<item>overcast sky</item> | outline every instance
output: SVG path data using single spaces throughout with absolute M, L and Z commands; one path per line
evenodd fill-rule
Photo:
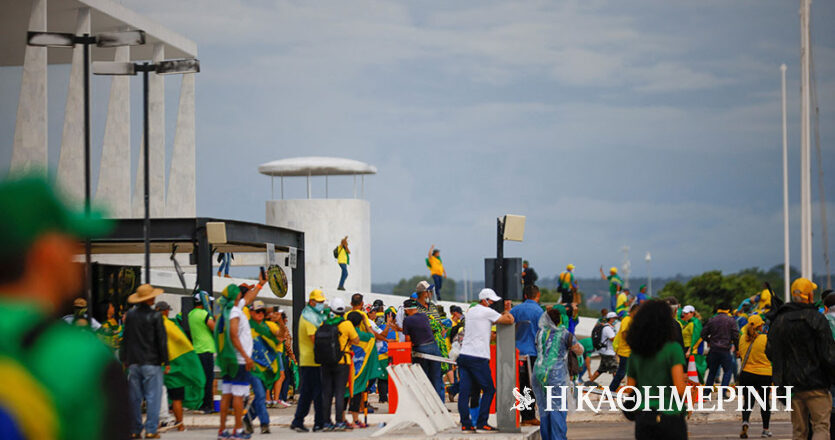
M 255 170 L 260 163 L 283 158 L 314 155 L 348 157 L 375 165 L 380 173 L 366 178 L 366 195 L 372 210 L 372 280 L 389 281 L 425 272 L 423 259 L 431 243 L 440 247 L 450 277 L 481 277 L 484 257 L 495 254 L 495 218 L 505 213 L 527 215 L 525 243 L 507 243 L 506 255 L 527 257 L 542 276 L 555 274 L 571 261 L 580 276 L 595 276 L 598 267 L 622 264 L 621 246 L 631 246 L 634 277 L 646 274 L 645 252 L 652 252 L 653 275 L 693 274 L 712 269 L 731 271 L 753 266 L 768 267 L 782 262 L 782 215 L 779 63 L 788 64 L 791 225 L 793 264 L 799 267 L 799 2 L 770 0 L 489 2 L 485 1 L 433 1 L 411 2 L 337 1 L 123 0 L 123 4 L 196 41 L 203 70 L 197 80 L 198 214 L 263 222 L 271 182 Z M 835 4 L 822 0 L 814 3 L 813 35 L 830 235 L 835 235 L 835 33 Z M 0 68 L 0 170 L 9 167 L 20 68 Z M 50 69 L 50 112 L 51 162 L 56 165 L 68 68 Z M 813 183 L 815 271 L 823 272 L 816 160 Z M 174 127 L 178 81 L 167 80 L 167 127 Z M 330 195 L 350 195 L 352 180 L 332 178 Z M 287 182 L 287 196 L 304 197 L 304 181 Z M 94 96 L 106 101 L 108 80 L 96 78 Z M 134 156 L 138 155 L 139 107 L 134 106 Z M 323 182 L 315 181 L 314 193 L 324 196 Z M 133 84 L 134 103 L 139 103 L 139 82 Z

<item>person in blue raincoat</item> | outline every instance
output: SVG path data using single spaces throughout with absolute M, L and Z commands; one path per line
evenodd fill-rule
M 562 316 L 559 310 L 552 309 L 540 316 L 539 325 L 539 330 L 536 337 L 537 359 L 534 365 L 534 373 L 533 388 L 540 414 L 540 435 L 543 440 L 552 440 L 567 439 L 567 411 L 560 411 L 561 406 L 569 409 L 573 407 L 573 394 L 567 387 L 564 394 L 562 386 L 573 386 L 568 374 L 567 357 L 569 351 L 580 356 L 583 352 L 583 348 L 576 338 L 566 327 L 561 325 Z M 551 411 L 547 410 L 549 406 L 546 401 L 546 386 L 553 386 L 551 393 L 553 397 L 551 404 Z M 564 406 L 562 399 L 567 399 Z

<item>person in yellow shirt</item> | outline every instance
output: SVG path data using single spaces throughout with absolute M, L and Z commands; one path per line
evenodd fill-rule
M 617 370 L 609 387 L 610 391 L 615 392 L 619 387 L 621 382 L 626 376 L 628 361 L 632 351 L 626 341 L 626 333 L 631 325 L 632 319 L 638 309 L 638 305 L 635 304 L 630 307 L 628 315 L 623 318 L 618 331 L 613 342 L 614 349 L 619 358 L 619 362 Z
M 359 336 L 353 324 L 343 317 L 349 309 L 341 298 L 334 298 L 330 305 L 332 317 L 324 321 L 326 325 L 336 325 L 339 333 L 338 342 L 343 354 L 337 364 L 322 364 L 320 369 L 322 386 L 323 407 L 325 426 L 325 430 L 343 431 L 348 428 L 344 417 L 345 407 L 345 392 L 351 373 L 353 351 L 350 345 L 360 344 Z M 331 407 L 334 403 L 334 416 L 335 424 L 331 419 Z
M 341 275 L 339 284 L 337 290 L 345 291 L 344 284 L 348 276 L 348 272 L 347 267 L 350 263 L 350 251 L 348 247 L 348 236 L 345 236 L 341 241 L 339 245 L 336 250 L 337 258 L 337 262 L 341 269 Z
M 304 418 L 308 415 L 311 403 L 313 404 L 315 413 L 313 431 L 317 432 L 322 430 L 325 422 L 322 401 L 321 366 L 316 363 L 313 350 L 315 333 L 325 318 L 324 309 L 325 298 L 321 290 L 316 289 L 310 293 L 308 302 L 301 314 L 298 325 L 299 367 L 299 394 L 298 405 L 290 428 L 297 432 L 310 432 L 303 424 Z
M 433 279 L 437 301 L 441 301 L 441 292 L 443 281 L 447 277 L 440 255 L 440 250 L 435 248 L 434 243 L 430 248 L 426 262 L 428 268 Z
M 743 388 L 742 394 L 743 408 L 742 415 L 743 423 L 740 438 L 747 438 L 751 411 L 750 406 L 754 405 L 754 400 L 749 394 L 748 386 L 756 387 L 759 394 L 764 397 L 766 402 L 770 402 L 770 388 L 768 388 L 772 383 L 772 365 L 765 352 L 768 337 L 763 332 L 763 326 L 764 322 L 760 315 L 752 315 L 743 331 L 743 335 L 740 339 L 740 345 L 737 355 L 742 357 L 742 367 L 740 377 L 740 384 Z M 762 437 L 772 437 L 769 430 L 770 412 L 767 407 L 761 409 L 763 428 Z

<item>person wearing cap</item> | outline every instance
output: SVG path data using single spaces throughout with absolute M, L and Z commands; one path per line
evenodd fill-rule
M 703 326 L 701 322 L 700 316 L 692 305 L 685 305 L 682 309 L 679 322 L 682 327 L 682 335 L 684 346 L 684 354 L 686 359 L 694 355 L 698 373 L 700 380 L 703 378 L 706 367 L 705 357 L 702 353 L 702 334 Z
M 128 303 L 135 305 L 125 314 L 122 360 L 127 367 L 130 394 L 131 420 L 131 434 L 138 437 L 142 431 L 142 400 L 146 403 L 147 416 L 144 426 L 147 438 L 156 438 L 159 419 L 163 382 L 163 365 L 167 373 L 170 369 L 167 338 L 161 314 L 152 308 L 156 297 L 163 293 L 163 289 L 155 288 L 147 283 L 138 287 L 135 293 L 128 297 Z
M 772 363 L 772 379 L 775 385 L 780 387 L 792 386 L 791 419 L 794 439 L 806 439 L 808 434 L 808 424 L 811 420 L 812 438 L 816 440 L 829 438 L 832 397 L 829 392 L 831 385 L 835 384 L 835 344 L 826 318 L 818 312 L 814 305 L 814 292 L 817 288 L 816 284 L 805 278 L 798 278 L 790 286 L 792 301 L 782 305 L 777 309 L 770 326 L 765 352 Z
M 707 367 L 709 371 L 706 381 L 707 384 L 713 384 L 720 367 L 723 369 L 722 386 L 728 386 L 733 372 L 737 366 L 730 350 L 739 347 L 739 329 L 737 323 L 730 314 L 730 308 L 727 304 L 723 303 L 717 306 L 716 314 L 706 322 L 702 330 L 702 337 L 709 347 L 707 358 Z
M 647 293 L 647 287 L 646 285 L 642 285 L 639 287 L 639 291 L 635 299 L 636 300 L 636 304 L 640 305 L 643 302 L 649 299 L 649 297 Z
M 525 286 L 534 285 L 538 279 L 538 275 L 534 269 L 529 265 L 529 261 L 524 260 L 522 264 L 523 270 L 521 274 L 521 282 L 523 286 L 523 291 Z
M 490 371 L 490 344 L 492 333 L 491 327 L 495 324 L 514 324 L 514 317 L 510 312 L 509 302 L 505 303 L 505 310 L 501 314 L 491 308 L 491 304 L 502 300 L 492 289 L 486 288 L 480 291 L 478 304 L 468 310 L 465 316 L 464 336 L 457 362 L 460 378 L 460 396 L 458 402 L 458 408 L 463 432 L 474 432 L 476 429 L 489 432 L 497 430 L 493 427 L 487 424 L 489 409 L 495 393 L 495 386 Z M 474 383 L 482 390 L 478 417 L 476 421 L 471 420 L 469 409 L 469 398 Z
M 350 345 L 355 345 L 360 343 L 359 335 L 350 321 L 346 320 L 344 316 L 348 309 L 344 301 L 340 298 L 336 298 L 331 301 L 330 306 L 332 316 L 325 320 L 323 324 L 336 325 L 339 333 L 338 342 L 344 353 L 337 364 L 331 365 L 322 365 L 320 369 L 322 386 L 322 405 L 324 414 L 325 430 L 332 430 L 341 431 L 348 428 L 344 417 L 345 405 L 345 394 L 348 381 L 350 377 L 350 366 L 352 362 L 353 353 Z M 334 419 L 331 419 L 331 405 L 334 405 Z
M 88 315 L 88 308 L 87 299 L 80 297 L 73 300 L 73 313 L 63 316 L 62 319 L 69 324 L 76 324 L 78 320 L 83 319 L 88 321 L 90 329 L 96 331 L 100 329 L 101 325 L 92 315 Z
M 322 430 L 325 424 L 322 394 L 321 366 L 315 362 L 314 351 L 314 343 L 315 333 L 325 319 L 324 308 L 325 298 L 321 290 L 316 289 L 310 292 L 308 301 L 300 316 L 297 330 L 299 351 L 298 355 L 299 365 L 298 404 L 290 428 L 297 432 L 311 432 L 303 424 L 304 418 L 309 414 L 311 403 L 314 408 L 314 420 L 313 431 L 317 432 Z
M 617 300 L 617 296 L 621 289 L 623 285 L 623 280 L 619 277 L 617 273 L 618 271 L 616 267 L 611 267 L 608 276 L 605 275 L 601 266 L 600 270 L 600 274 L 602 279 L 609 281 L 610 305 L 610 310 L 615 310 L 617 305 L 616 300 Z
M 434 243 L 430 248 L 428 256 L 425 261 L 426 265 L 429 269 L 434 282 L 436 298 L 439 302 L 441 299 L 441 292 L 443 281 L 447 275 L 440 256 L 440 250 L 435 248 Z
M 244 412 L 243 398 L 249 395 L 251 380 L 251 372 L 254 367 L 252 356 L 254 343 L 249 322 L 243 308 L 252 303 L 266 281 L 259 273 L 259 282 L 255 287 L 245 289 L 245 293 L 239 285 L 231 284 L 222 290 L 222 296 L 219 301 L 220 313 L 217 317 L 214 335 L 218 353 L 216 363 L 220 370 L 222 382 L 218 438 L 231 437 L 249 438 L 243 427 Z M 226 430 L 226 418 L 231 406 L 234 417 L 234 427 L 231 433 Z
M 605 373 L 616 374 L 617 372 L 619 363 L 613 347 L 613 342 L 617 334 L 614 325 L 617 320 L 617 314 L 609 311 L 605 317 L 606 320 L 601 333 L 601 338 L 603 347 L 597 351 L 601 357 L 598 369 L 590 376 L 589 381 L 594 382 L 601 374 Z
M 431 326 L 429 317 L 425 314 L 418 311 L 418 305 L 416 301 L 412 299 L 406 299 L 403 305 L 406 316 L 403 323 L 403 331 L 406 337 L 406 341 L 412 343 L 412 349 L 414 352 L 437 356 L 441 356 L 440 351 L 437 345 Z M 421 358 L 415 358 L 414 363 L 420 365 L 429 380 L 434 385 L 435 389 L 442 401 L 444 400 L 444 390 L 442 378 L 441 365 L 439 362 L 429 360 Z
M 561 304 L 575 304 L 579 302 L 577 295 L 578 284 L 573 271 L 575 267 L 573 264 L 568 264 L 565 271 L 561 272 L 558 278 L 557 290 L 561 295 Z
M 129 437 L 129 412 L 126 404 L 127 384 L 121 366 L 111 351 L 88 330 L 68 325 L 52 317 L 62 315 L 71 308 L 74 296 L 83 289 L 83 271 L 73 258 L 83 253 L 82 239 L 105 236 L 113 227 L 95 209 L 90 216 L 71 209 L 43 176 L 24 176 L 0 182 L 0 318 L 0 362 L 4 372 L 0 379 L 0 419 L 5 420 L 3 433 L 10 438 L 49 438 L 97 440 Z
M 215 327 L 215 321 L 206 309 L 213 299 L 205 292 L 201 291 L 193 296 L 194 308 L 188 313 L 187 318 L 195 352 L 199 358 L 205 377 L 203 402 L 200 410 L 207 414 L 214 413 L 213 392 L 216 388 L 214 374 L 214 359 L 216 348 L 213 334 Z
M 613 343 L 613 347 L 618 357 L 618 367 L 609 386 L 610 391 L 615 392 L 620 386 L 621 382 L 626 376 L 629 358 L 631 354 L 631 349 L 626 341 L 626 335 L 633 318 L 639 307 L 637 304 L 632 304 L 627 315 L 622 318 Z
M 767 337 L 764 331 L 764 321 L 760 315 L 752 315 L 746 327 L 742 329 L 742 335 L 740 339 L 740 346 L 736 356 L 742 358 L 742 364 L 739 382 L 741 387 L 742 411 L 743 424 L 741 429 L 740 438 L 747 438 L 751 411 L 754 400 L 750 395 L 748 387 L 755 387 L 760 396 L 765 396 L 765 402 L 771 402 L 772 365 L 765 353 L 765 348 L 767 344 Z M 763 426 L 762 437 L 764 438 L 773 436 L 769 430 L 770 412 L 767 405 L 761 409 L 761 417 Z
M 278 350 L 281 338 L 277 327 L 275 331 L 267 325 L 266 316 L 266 305 L 260 300 L 255 300 L 250 307 L 250 318 L 249 322 L 251 329 L 253 341 L 253 359 L 255 363 L 254 367 L 251 371 L 250 383 L 253 391 L 253 400 L 249 411 L 243 419 L 247 432 L 253 432 L 251 420 L 257 417 L 260 423 L 260 429 L 262 434 L 270 433 L 269 425 L 270 419 L 266 404 L 266 390 L 272 387 L 280 374 Z
M 523 288 L 524 301 L 514 307 L 510 311 L 516 323 L 528 323 L 516 338 L 516 347 L 519 351 L 518 375 L 520 388 L 531 387 L 531 373 L 537 358 L 536 335 L 539 330 L 539 320 L 544 312 L 539 303 L 540 299 L 540 291 L 538 286 L 531 284 Z M 529 409 L 520 410 L 521 425 L 539 425 L 536 415 L 536 409 L 534 405 Z
M 417 296 L 416 300 L 417 304 L 417 312 L 424 314 L 428 317 L 435 341 L 441 357 L 448 357 L 449 351 L 445 341 L 445 336 L 446 328 L 442 323 L 442 318 L 438 308 L 432 301 L 432 290 L 430 285 L 425 281 L 420 281 L 416 286 L 416 290 Z M 450 364 L 444 363 L 441 366 L 441 371 L 444 375 L 450 368 Z M 443 392 L 441 400 L 444 401 Z

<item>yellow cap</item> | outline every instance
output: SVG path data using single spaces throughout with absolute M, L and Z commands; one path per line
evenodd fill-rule
M 791 292 L 792 296 L 797 296 L 802 297 L 805 299 L 811 299 L 814 292 L 818 286 L 810 280 L 801 277 L 795 280 L 791 285 Z
M 318 302 L 324 302 L 325 298 L 321 290 L 317 289 L 316 289 L 311 292 L 309 296 L 309 300 L 312 300 Z
M 764 323 L 763 319 L 758 315 L 753 315 L 748 318 L 748 325 L 750 325 L 754 327 L 758 327 L 763 325 Z
M 618 271 L 616 267 L 611 267 L 610 269 L 610 273 L 615 274 L 617 274 Z
M 576 267 L 572 264 L 568 264 L 566 268 L 568 269 L 566 270 L 572 270 Z

